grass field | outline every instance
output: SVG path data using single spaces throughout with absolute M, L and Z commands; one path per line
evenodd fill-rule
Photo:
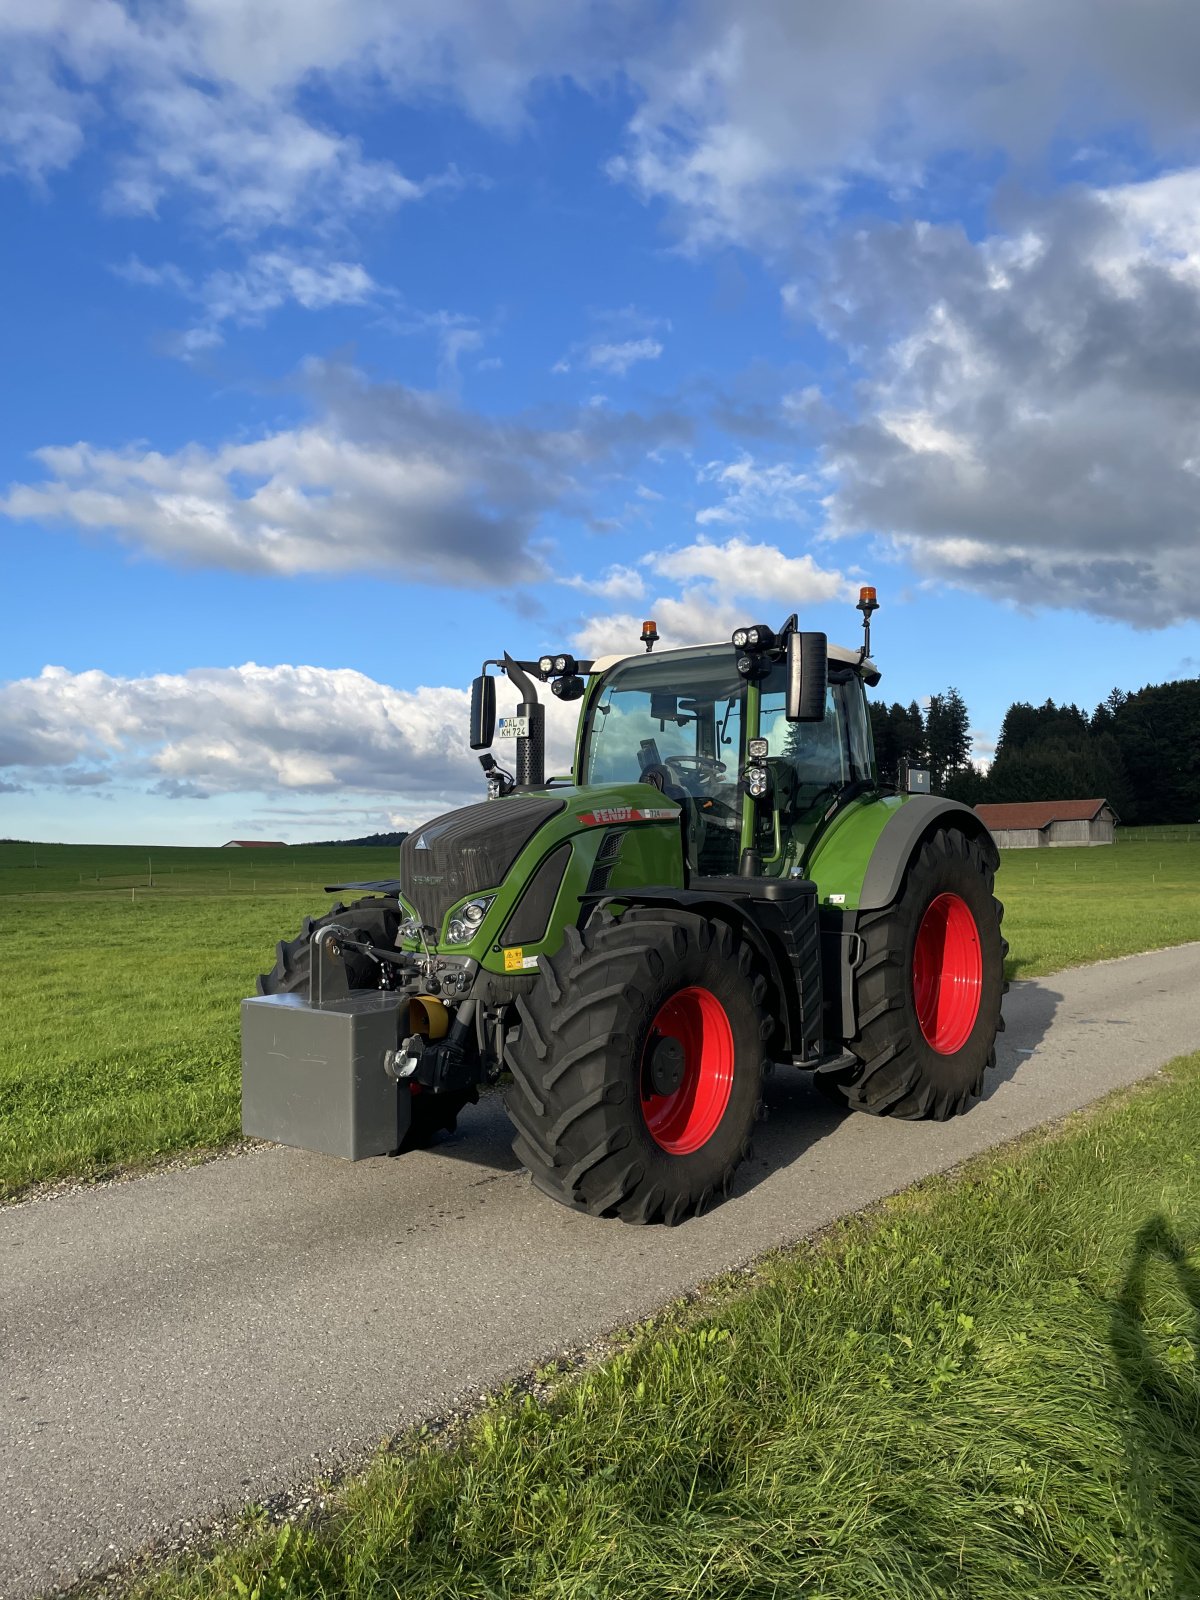
M 181 850 L 0 844 L 0 1199 L 37 1182 L 99 1172 L 191 1148 L 221 1144 L 238 1135 L 238 1002 L 272 961 L 275 942 L 294 933 L 303 915 L 327 907 L 324 883 L 394 876 L 399 853 L 392 849 Z M 1014 976 L 1029 977 L 1061 966 L 1200 938 L 1200 843 L 1152 836 L 1111 849 L 1007 852 L 999 881 Z
M 1005 850 L 996 890 L 1006 907 L 1005 932 L 1010 942 L 1009 976 L 1031 978 L 1064 967 L 1200 939 L 1200 826 L 1190 843 L 1179 837 L 1181 829 L 1138 830 L 1140 837 L 1111 847 Z
M 222 1144 L 240 1133 L 238 1001 L 273 962 L 275 941 L 294 934 L 304 913 L 329 906 L 324 884 L 396 875 L 397 850 L 352 849 L 337 851 L 138 850 L 110 847 L 36 846 L 22 845 L 0 845 L 0 1162 L 0 1196 L 16 1194 L 29 1183 L 101 1171 L 186 1149 Z
M 722 1600 L 807 1594 L 862 1600 L 1179 1600 L 1200 1595 L 1200 1128 L 1200 1054 L 1053 1135 L 974 1163 L 957 1177 L 930 1181 L 761 1268 L 754 1280 L 667 1315 L 593 1373 L 496 1400 L 455 1447 L 411 1441 L 341 1493 L 321 1525 L 264 1531 L 156 1575 L 143 1593 L 155 1599 L 402 1596 L 416 1600 Z

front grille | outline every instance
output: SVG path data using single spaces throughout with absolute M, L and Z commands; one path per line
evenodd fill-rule
M 542 795 L 520 795 L 478 804 L 441 815 L 410 834 L 400 846 L 400 875 L 403 895 L 425 925 L 440 929 L 447 910 L 461 899 L 498 887 L 537 829 L 564 809 L 565 801 Z
M 625 833 L 619 829 L 610 829 L 606 833 L 599 847 L 589 879 L 586 892 L 590 894 L 602 892 L 608 889 L 612 873 L 618 862 Z

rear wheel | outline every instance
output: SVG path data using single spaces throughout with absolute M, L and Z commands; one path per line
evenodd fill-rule
M 1003 966 L 1008 947 L 1000 932 L 1003 909 L 992 893 L 994 874 L 981 845 L 957 830 L 939 829 L 923 842 L 909 866 L 899 898 L 892 906 L 862 915 L 858 929 L 865 948 L 855 976 L 858 1034 L 847 1043 L 859 1066 L 822 1085 L 839 1093 L 852 1108 L 909 1119 L 944 1119 L 966 1109 L 981 1092 L 986 1069 L 995 1064 L 995 1039 L 1002 1025 Z
M 738 1166 L 748 1153 L 752 1126 L 760 1114 L 765 1045 L 774 1029 L 766 980 L 748 947 L 726 924 L 683 911 L 632 908 L 619 918 L 603 912 L 581 932 L 569 927 L 561 952 L 538 963 L 542 980 L 531 994 L 517 1001 L 520 1028 L 506 1055 L 514 1079 L 507 1106 L 517 1131 L 513 1149 L 541 1190 L 574 1209 L 640 1223 L 682 1221 L 728 1193 Z
M 299 935 L 291 941 L 280 941 L 276 950 L 276 964 L 271 973 L 258 976 L 256 988 L 258 994 L 298 993 L 307 997 L 310 991 L 311 938 L 320 928 L 334 923 L 356 933 L 382 950 L 393 948 L 401 918 L 397 901 L 368 897 L 345 906 L 339 902 L 322 918 L 305 917 Z M 479 1098 L 475 1089 L 437 1094 L 411 1085 L 411 1118 L 407 1132 L 398 1146 L 398 1152 L 428 1146 L 441 1132 L 453 1132 L 461 1109 Z M 346 954 L 347 973 L 351 989 L 374 989 L 379 987 L 379 968 L 370 958 L 348 950 Z

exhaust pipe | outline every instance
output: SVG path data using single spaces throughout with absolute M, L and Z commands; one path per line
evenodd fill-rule
M 536 684 L 506 651 L 503 664 L 505 673 L 516 686 L 522 697 L 517 714 L 528 719 L 528 737 L 519 737 L 516 742 L 516 783 L 518 788 L 543 786 L 545 781 L 545 708 L 539 702 Z

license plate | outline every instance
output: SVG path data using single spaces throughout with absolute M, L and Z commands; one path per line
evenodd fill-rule
M 529 734 L 529 716 L 511 716 L 498 718 L 497 737 L 502 738 L 527 738 Z

